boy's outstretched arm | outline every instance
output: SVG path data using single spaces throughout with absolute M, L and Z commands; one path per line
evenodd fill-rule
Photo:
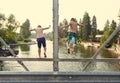
M 77 25 L 82 27 L 84 25 L 82 24 L 77 23 Z
M 51 25 L 47 26 L 49 27 L 43 28 L 43 30 L 48 29 L 52 26 Z
M 29 29 L 29 31 L 35 31 L 35 29 Z

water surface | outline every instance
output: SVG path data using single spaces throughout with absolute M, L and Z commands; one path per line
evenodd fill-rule
M 78 58 L 76 59 L 81 58 L 91 58 L 96 51 L 98 49 L 94 48 L 90 48 L 92 47 L 85 48 L 84 46 L 78 45 L 74 53 L 70 54 L 67 53 L 67 50 L 65 44 L 59 44 L 59 58 Z M 93 62 L 87 69 L 86 71 L 97 72 L 104 72 L 108 71 L 106 72 L 113 71 L 119 71 L 119 64 L 114 62 L 115 63 L 111 62 Z M 24 64 L 28 67 L 30 71 L 36 71 L 45 72 L 49 72 L 53 71 L 53 62 L 51 61 L 47 62 L 49 61 L 24 61 Z M 86 62 L 59 62 L 59 71 L 66 72 L 82 72 L 82 70 L 86 64 Z M 35 44 L 33 45 L 25 45 L 17 47 L 16 49 L 19 50 L 19 54 L 18 57 L 32 58 L 36 58 L 36 57 L 40 58 L 38 56 L 37 49 L 37 45 Z M 5 61 L 4 64 L 3 71 L 26 71 L 22 68 L 23 67 L 16 62 L 17 61 Z M 47 57 L 49 58 L 53 58 L 53 42 L 51 41 L 47 41 Z M 110 52 L 106 51 L 108 50 L 103 50 L 98 56 L 97 58 L 108 58 L 113 57 L 114 54 Z M 41 56 L 42 58 L 44 57 L 43 52 L 43 47 L 42 50 Z

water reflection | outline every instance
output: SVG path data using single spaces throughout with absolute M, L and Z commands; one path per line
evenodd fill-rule
M 30 46 L 26 45 L 20 45 L 21 52 L 22 51 L 30 51 Z
M 82 45 L 79 46 L 78 45 L 76 49 L 80 50 L 78 52 L 82 53 L 81 54 L 80 56 L 84 58 L 88 58 L 93 57 L 91 56 L 95 53 L 96 49 L 97 48 L 91 47 L 87 47 L 87 48 Z

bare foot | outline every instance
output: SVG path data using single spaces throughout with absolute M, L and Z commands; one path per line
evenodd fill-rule
M 70 54 L 70 49 L 68 49 L 68 54 Z
M 45 59 L 47 57 L 45 52 L 44 55 Z

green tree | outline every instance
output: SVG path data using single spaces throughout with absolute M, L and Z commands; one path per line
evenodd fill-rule
M 115 29 L 116 25 L 116 22 L 112 21 L 111 26 L 110 25 L 108 19 L 106 23 L 107 24 L 105 24 L 103 37 L 101 39 L 101 43 L 105 42 L 107 39 Z M 107 48 L 112 46 L 114 42 L 116 37 L 115 37 L 104 47 L 108 47 Z
M 64 18 L 63 22 L 60 23 L 58 28 L 58 32 L 59 40 L 61 38 L 65 38 L 67 35 L 68 28 L 64 28 L 64 26 L 68 25 L 68 21 L 65 19 Z
M 8 17 L 7 21 L 8 19 L 8 21 L 6 25 L 6 26 L 8 29 L 8 31 L 13 32 L 15 32 L 20 25 L 19 22 L 18 22 L 13 14 L 12 14 Z
M 83 27 L 79 26 L 77 33 L 76 39 L 77 37 L 77 42 L 80 42 L 82 38 L 82 28 Z M 82 24 L 82 20 L 80 18 L 79 24 Z
M 89 39 L 89 37 L 91 33 L 91 27 L 89 14 L 86 12 L 85 13 L 83 19 L 83 23 L 82 34 L 82 38 L 84 41 L 88 41 Z
M 105 24 L 104 31 L 106 31 L 109 27 L 110 29 L 110 23 L 108 19 Z
M 16 31 L 19 26 L 20 26 L 19 22 L 18 22 L 13 14 L 10 14 L 8 18 L 7 19 L 6 28 L 7 26 L 6 37 L 7 37 L 6 42 L 9 43 L 16 43 L 17 39 L 18 34 L 17 36 Z
M 101 44 L 104 43 L 113 31 L 113 29 L 111 28 L 106 28 L 106 32 L 105 30 L 104 33 L 101 39 Z M 114 42 L 114 38 L 108 43 L 107 44 L 105 47 L 107 47 L 107 48 L 112 46 L 113 42 Z
M 6 20 L 6 18 L 4 14 L 0 13 L 0 38 L 1 36 L 4 40 L 6 37 L 6 29 L 4 28 L 4 24 Z
M 25 39 L 28 38 L 29 38 L 30 34 L 31 34 L 29 30 L 30 26 L 30 22 L 29 19 L 25 19 L 27 20 L 22 24 L 20 31 L 21 36 Z
M 7 30 L 5 29 L 0 29 L 0 37 L 2 37 L 5 41 L 6 39 L 6 34 Z
M 114 30 L 116 29 L 117 25 L 117 24 L 113 19 L 111 25 L 110 23 L 110 28 Z M 113 37 L 114 43 L 116 41 L 119 36 L 120 33 L 119 32 Z
M 115 30 L 116 26 L 117 26 L 115 21 L 113 19 L 112 22 L 110 26 L 111 28 Z
M 6 19 L 5 15 L 1 13 L 0 14 L 0 28 L 3 28 L 4 27 L 4 23 Z
M 97 17 L 93 16 L 92 21 L 91 29 L 91 33 L 92 39 L 94 39 L 97 33 L 97 23 L 96 18 Z

